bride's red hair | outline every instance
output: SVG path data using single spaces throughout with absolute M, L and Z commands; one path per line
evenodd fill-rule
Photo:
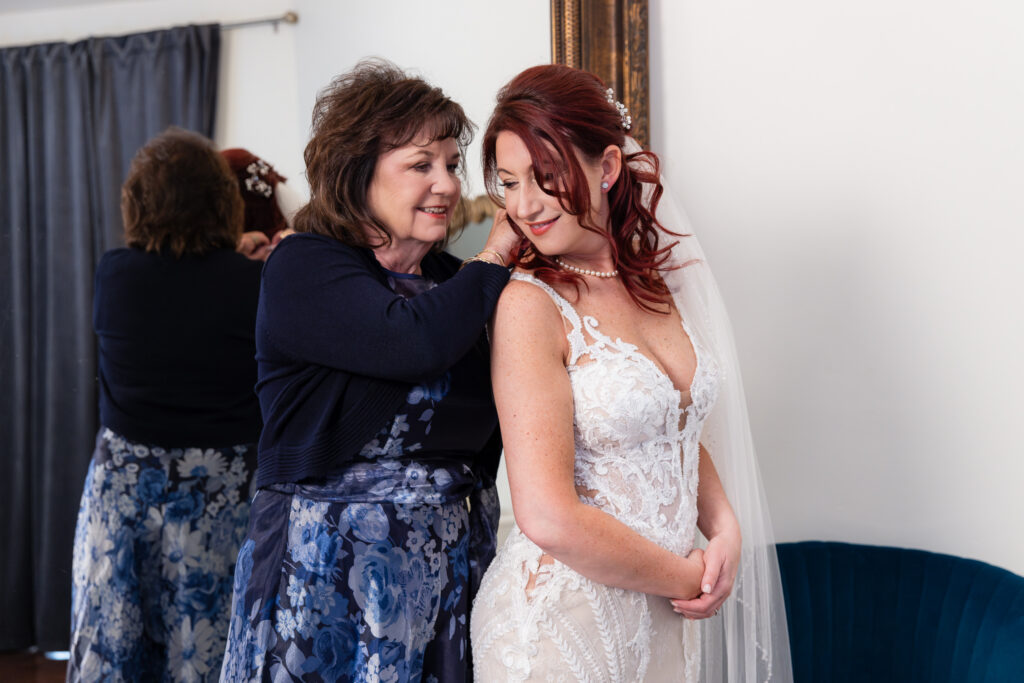
M 576 153 L 589 160 L 598 160 L 609 145 L 623 146 L 627 137 L 616 105 L 608 102 L 605 85 L 593 74 L 561 65 L 541 65 L 524 70 L 498 92 L 496 106 L 483 137 L 483 167 L 487 194 L 500 206 L 505 206 L 496 169 L 496 141 L 499 133 L 506 130 L 520 137 L 530 153 L 536 183 L 549 195 L 557 197 L 564 210 L 576 217 L 582 227 L 607 237 L 613 256 L 630 296 L 640 307 L 657 312 L 669 299 L 669 292 L 658 272 L 665 269 L 671 245 L 660 245 L 659 232 L 670 232 L 658 223 L 655 213 L 662 194 L 659 158 L 649 150 L 623 155 L 622 171 L 608 193 L 610 214 L 608 227 L 590 224 L 590 189 Z M 585 283 L 582 277 L 559 268 L 552 258 L 537 251 L 525 237 L 513 262 L 549 282 Z M 553 188 L 541 178 L 544 169 L 562 168 L 562 183 Z M 523 236 L 522 229 L 509 219 L 515 231 Z

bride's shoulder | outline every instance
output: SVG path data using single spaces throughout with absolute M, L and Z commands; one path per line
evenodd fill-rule
M 564 320 L 554 300 L 542 289 L 528 282 L 513 279 L 506 286 L 499 300 L 491 328 L 492 360 L 497 368 L 503 366 L 540 368 L 547 372 L 567 363 L 569 348 Z
M 552 315 L 557 318 L 559 314 L 557 295 L 552 288 L 533 276 L 515 271 L 512 278 L 505 287 L 498 301 L 497 308 L 499 313 L 503 311 L 523 316 L 546 318 Z
M 513 277 L 504 289 L 499 299 L 495 315 L 495 335 L 517 340 L 536 342 L 544 338 L 555 339 L 565 336 L 557 294 L 548 286 L 531 276 L 523 278 Z

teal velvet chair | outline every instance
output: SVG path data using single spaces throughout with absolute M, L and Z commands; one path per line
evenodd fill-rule
M 827 542 L 780 543 L 777 548 L 786 605 L 795 683 L 1024 683 L 1024 578 L 982 562 L 918 550 Z

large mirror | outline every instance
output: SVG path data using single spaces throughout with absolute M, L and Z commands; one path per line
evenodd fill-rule
M 551 0 L 552 62 L 584 69 L 597 75 L 613 89 L 617 99 L 627 105 L 632 119 L 631 135 L 645 148 L 649 143 L 649 69 L 648 46 L 648 0 Z

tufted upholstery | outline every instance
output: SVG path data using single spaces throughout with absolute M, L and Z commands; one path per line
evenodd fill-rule
M 845 683 L 860 682 L 999 683 L 1024 682 L 1024 578 L 978 561 L 917 550 L 827 542 L 779 543 L 777 549 L 785 596 L 795 683 Z

